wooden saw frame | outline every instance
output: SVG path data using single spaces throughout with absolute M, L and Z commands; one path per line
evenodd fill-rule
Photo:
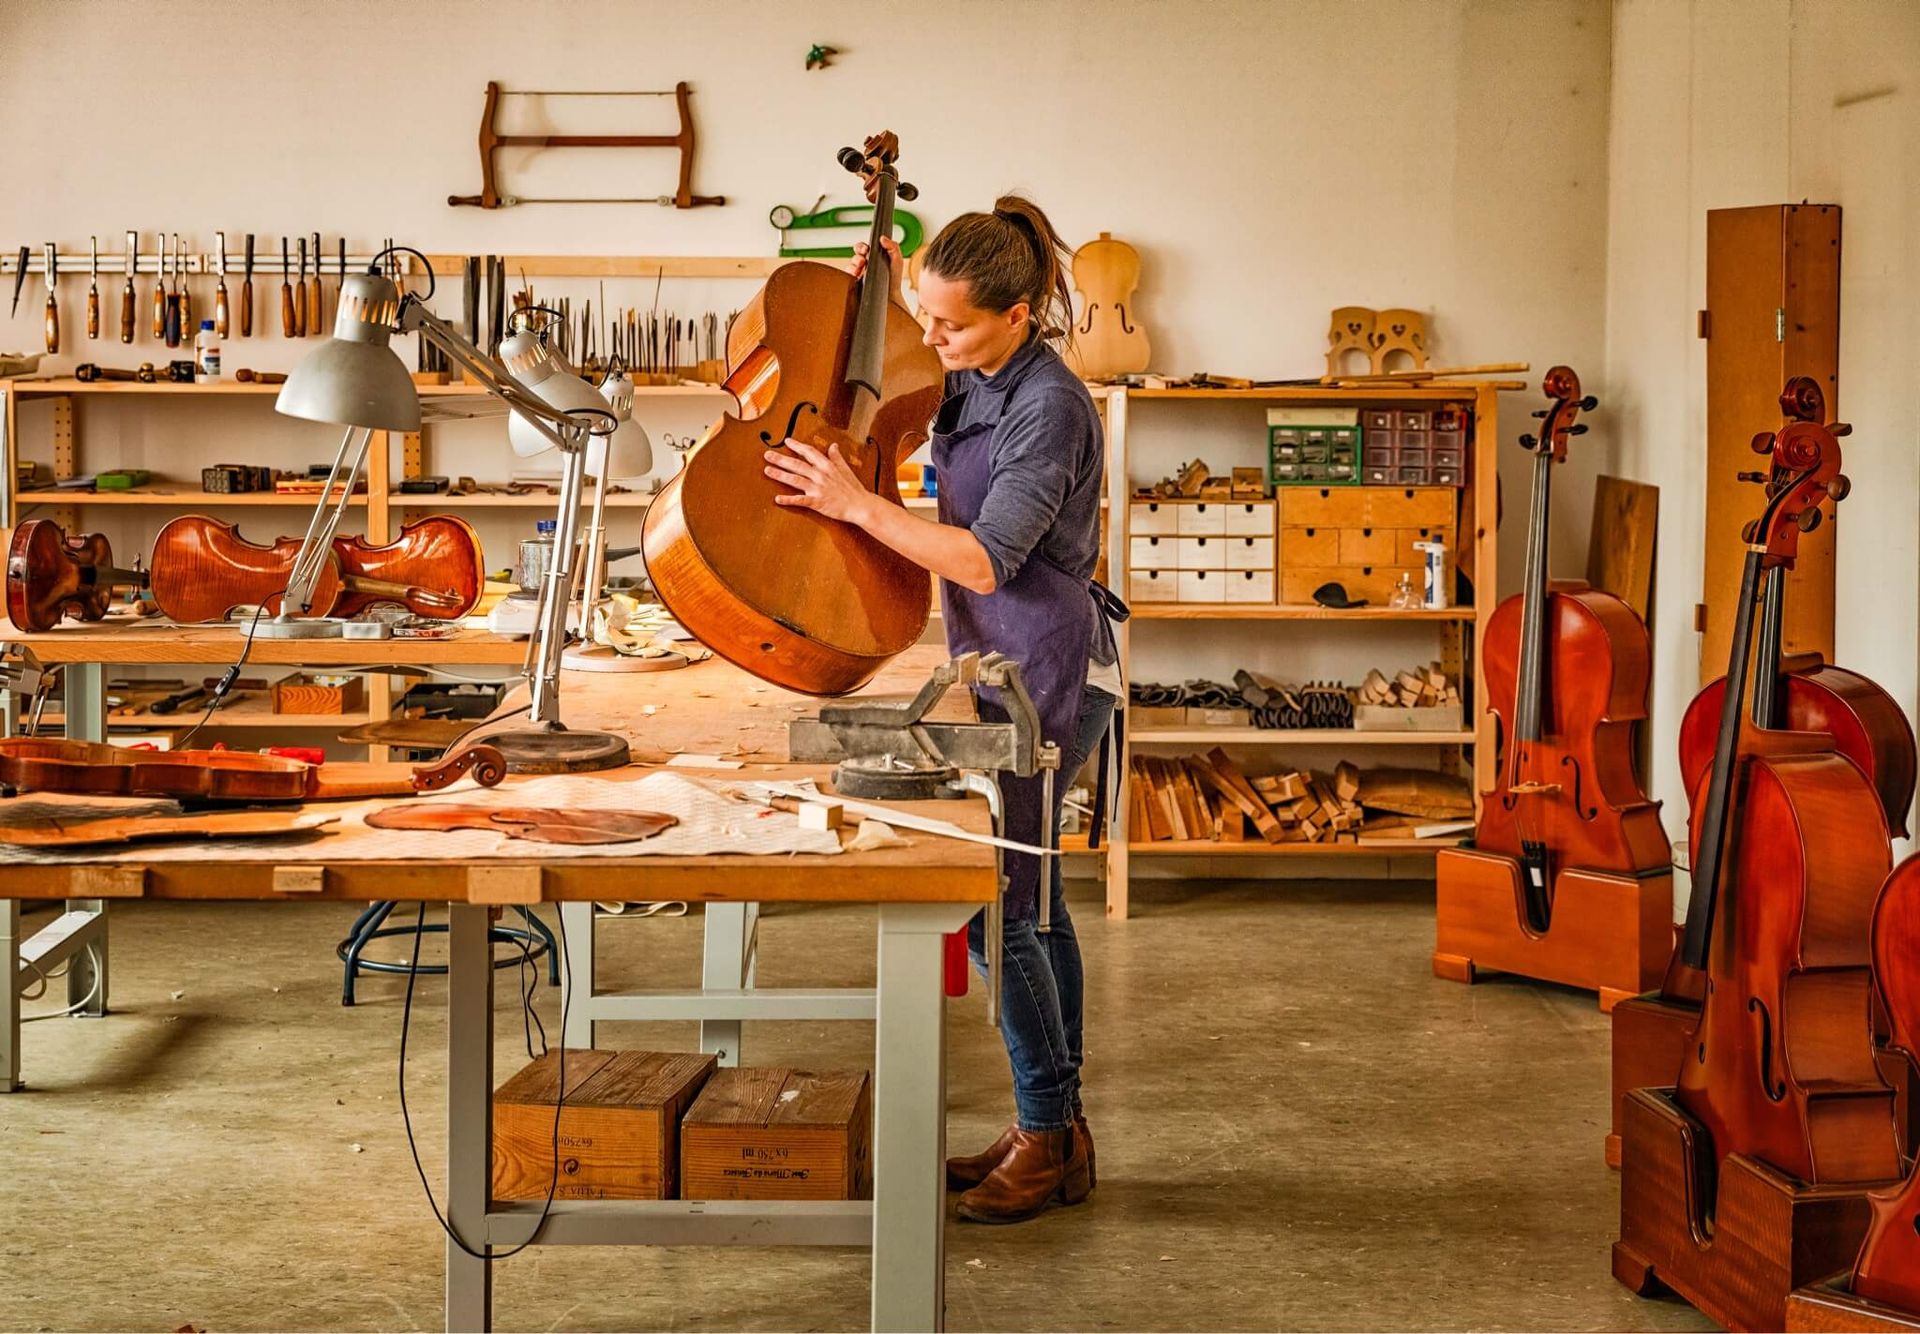
M 566 90 L 504 91 L 496 81 L 488 81 L 478 139 L 483 185 L 479 195 L 448 196 L 449 206 L 475 206 L 490 210 L 526 203 L 651 203 L 683 209 L 727 203 L 724 196 L 699 196 L 692 193 L 691 181 L 695 144 L 688 83 L 681 81 L 671 90 L 616 91 Z M 501 147 L 587 148 L 676 148 L 680 151 L 677 193 L 647 197 L 529 198 L 500 192 L 494 153 Z M 496 127 L 502 97 L 659 97 L 674 96 L 679 116 L 679 131 L 671 135 L 554 135 L 500 134 Z

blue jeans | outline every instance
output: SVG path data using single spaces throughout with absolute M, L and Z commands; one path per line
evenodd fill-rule
M 1078 942 L 1063 893 L 1060 860 L 1056 856 L 1045 878 L 1050 898 L 1050 931 L 1040 934 L 1035 918 L 1006 917 L 1003 933 L 1000 1027 L 1011 1065 L 1018 1126 L 1028 1132 L 1065 1129 L 1080 1110 L 1080 1074 L 1083 1058 L 1084 975 Z M 1061 764 L 1051 817 L 1057 829 L 1065 789 L 1105 734 L 1117 699 L 1090 686 L 1083 694 L 1075 737 Z M 970 922 L 967 939 L 974 967 L 985 977 L 985 913 Z M 1008 826 L 1020 824 L 1009 810 Z

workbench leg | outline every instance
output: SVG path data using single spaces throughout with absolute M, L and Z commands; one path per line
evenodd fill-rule
M 492 1131 L 493 1040 L 492 1023 L 494 978 L 487 906 L 452 903 L 448 909 L 448 1049 L 446 1221 L 451 1231 L 476 1251 L 485 1253 L 489 1211 Z M 448 1332 L 491 1330 L 491 1261 L 470 1255 L 450 1238 L 446 1241 L 445 1321 Z
M 880 909 L 876 998 L 872 1284 L 872 1328 L 876 1331 L 937 1331 L 944 1327 L 944 1250 L 945 1064 L 943 970 L 943 935 L 964 925 L 974 909 L 964 904 L 883 904 Z
M 74 1017 L 103 1017 L 109 1010 L 107 903 L 103 900 L 67 900 L 65 910 L 85 912 L 100 919 L 95 939 L 86 950 L 73 956 L 67 975 L 67 1005 L 73 1008 Z M 66 665 L 64 686 L 65 734 L 68 739 L 99 742 L 107 739 L 105 675 L 104 663 L 70 663 Z
M 567 1048 L 592 1049 L 595 1040 L 594 999 L 596 991 L 594 967 L 596 906 L 591 902 L 564 902 L 559 904 L 566 961 L 562 978 L 563 1024 L 562 1043 Z
M 10 1093 L 20 1089 L 20 990 L 24 972 L 19 962 L 21 916 L 19 899 L 7 899 L 0 903 L 0 958 L 4 958 L 4 999 L 0 1001 L 0 1093 Z
M 753 965 L 757 949 L 758 903 L 708 903 L 704 910 L 703 988 L 711 990 L 748 990 L 753 984 Z M 739 1066 L 743 1028 L 739 1020 L 701 1020 L 698 1050 L 717 1054 L 720 1066 Z

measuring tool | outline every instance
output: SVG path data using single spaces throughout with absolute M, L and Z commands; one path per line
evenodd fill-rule
M 821 209 L 818 200 L 811 211 L 801 213 L 786 205 L 775 206 L 769 213 L 769 222 L 782 232 L 779 256 L 816 258 L 849 257 L 855 253 L 852 244 L 833 246 L 797 246 L 789 244 L 789 232 L 840 229 L 858 230 L 862 235 L 870 231 L 874 209 L 872 205 L 839 206 Z M 894 235 L 903 256 L 914 254 L 924 239 L 924 226 L 914 214 L 896 206 L 894 213 Z
M 726 204 L 726 197 L 693 195 L 691 183 L 695 144 L 688 83 L 679 81 L 673 90 L 614 91 L 582 90 L 503 91 L 496 81 L 487 83 L 479 141 L 483 185 L 480 195 L 448 197 L 449 206 L 473 206 L 490 209 L 526 204 L 638 203 L 683 208 Z M 570 148 L 677 148 L 680 154 L 677 193 L 645 197 L 532 198 L 502 193 L 497 179 L 495 153 L 500 147 Z M 496 129 L 502 97 L 659 97 L 674 96 L 679 116 L 679 132 L 672 135 L 554 135 L 502 134 Z

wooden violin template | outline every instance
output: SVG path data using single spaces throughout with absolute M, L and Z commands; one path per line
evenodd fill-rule
M 1555 879 L 1567 866 L 1629 877 L 1664 872 L 1672 857 L 1655 802 L 1647 797 L 1634 771 L 1632 748 L 1634 725 L 1645 718 L 1651 654 L 1645 623 L 1620 599 L 1579 582 L 1548 580 L 1550 498 L 1553 466 L 1565 459 L 1569 439 L 1586 432 L 1577 415 L 1596 406 L 1571 369 L 1560 365 L 1549 372 L 1543 386 L 1550 400 L 1537 436 L 1522 436 L 1521 443 L 1535 454 L 1524 591 L 1501 602 L 1487 624 L 1484 654 L 1489 706 L 1499 719 L 1501 747 L 1494 790 L 1485 794 L 1474 847 L 1519 860 L 1524 918 L 1535 933 L 1550 926 Z
M 800 260 L 780 267 L 730 325 L 726 384 L 740 410 L 721 417 L 647 509 L 641 538 L 648 573 L 663 603 L 704 645 L 760 678 L 804 694 L 839 695 L 858 689 L 887 661 L 917 641 L 928 623 L 931 583 L 923 569 L 851 525 L 773 502 L 786 489 L 765 475 L 764 453 L 791 438 L 838 451 L 864 488 L 896 506 L 898 465 L 924 440 L 945 386 L 942 368 L 915 318 L 894 298 L 898 278 L 879 239 L 890 234 L 894 201 L 917 193 L 896 179 L 897 138 L 885 132 L 840 153 L 840 163 L 861 176 L 874 212 L 867 269 L 859 280 L 830 265 Z
M 1096 379 L 1146 371 L 1151 361 L 1151 349 L 1147 333 L 1137 321 L 1133 299 L 1140 277 L 1140 257 L 1133 247 L 1103 231 L 1096 240 L 1077 248 L 1072 259 L 1073 282 L 1082 299 L 1082 309 L 1064 358 L 1081 378 Z

